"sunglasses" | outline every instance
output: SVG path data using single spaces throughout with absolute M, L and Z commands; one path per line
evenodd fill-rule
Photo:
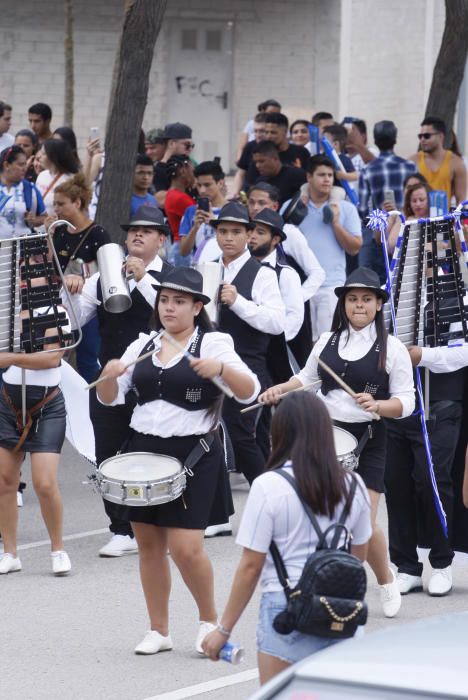
M 194 149 L 195 145 L 195 143 L 186 142 L 182 144 L 184 145 L 184 146 L 187 150 L 191 149 L 190 150 Z
M 418 139 L 421 140 L 422 139 L 427 140 L 438 133 L 439 132 L 425 132 L 423 133 L 419 133 L 418 135 Z

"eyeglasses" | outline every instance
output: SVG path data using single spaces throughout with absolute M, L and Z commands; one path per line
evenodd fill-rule
M 190 150 L 194 149 L 195 145 L 195 143 L 191 142 L 185 142 L 183 143 L 184 147 L 188 150 Z
M 427 140 L 431 138 L 432 136 L 436 135 L 437 132 L 424 132 L 418 134 L 418 139 L 420 140 L 422 139 Z

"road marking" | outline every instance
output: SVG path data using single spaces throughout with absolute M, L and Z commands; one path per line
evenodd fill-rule
M 186 687 L 147 698 L 144 700 L 182 700 L 213 691 L 222 688 L 258 679 L 258 669 L 255 668 L 209 681 Z
M 65 541 L 71 541 L 81 539 L 92 536 L 108 533 L 110 529 L 106 528 L 82 532 L 64 536 L 63 539 Z M 43 541 L 38 541 L 21 545 L 18 546 L 17 550 L 26 550 L 33 549 L 48 545 L 50 546 L 50 540 L 41 540 Z

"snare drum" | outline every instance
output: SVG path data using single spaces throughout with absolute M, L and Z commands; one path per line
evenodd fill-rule
M 347 471 L 353 471 L 358 467 L 359 459 L 355 452 L 358 445 L 357 439 L 349 432 L 339 427 L 333 426 L 333 429 L 335 448 L 338 460 L 343 468 Z
M 111 502 L 127 506 L 150 506 L 163 504 L 177 499 L 183 492 L 186 486 L 186 472 L 183 464 L 175 458 L 170 456 L 145 452 L 135 452 L 117 455 L 102 462 L 96 472 L 96 478 L 97 486 L 103 498 Z

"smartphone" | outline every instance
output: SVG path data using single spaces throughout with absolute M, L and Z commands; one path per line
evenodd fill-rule
M 208 197 L 201 196 L 197 198 L 197 200 L 198 208 L 202 210 L 202 211 L 209 212 L 210 210 L 210 201 Z
M 89 136 L 91 140 L 95 140 L 95 139 L 99 138 L 99 127 L 91 127 L 89 131 Z
M 394 191 L 391 189 L 384 189 L 383 194 L 385 203 L 386 202 L 391 202 L 394 208 L 396 207 L 395 196 Z

